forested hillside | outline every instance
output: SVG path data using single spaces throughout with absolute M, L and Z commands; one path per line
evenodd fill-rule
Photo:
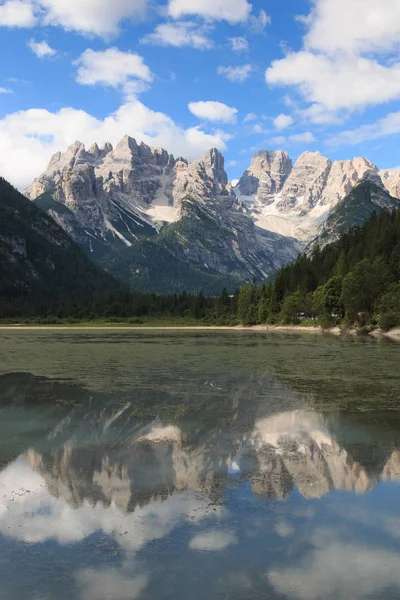
M 59 226 L 33 203 L 29 201 L 6 181 L 0 177 L 0 317 L 21 315 L 72 314 L 77 307 L 102 301 L 106 296 L 123 290 L 122 285 L 101 269 L 95 266 Z
M 88 320 L 105 319 L 113 321 L 159 318 L 167 322 L 177 318 L 212 324 L 229 325 L 241 322 L 247 325 L 270 323 L 295 323 L 309 319 L 325 328 L 339 323 L 362 326 L 378 324 L 385 329 L 400 325 L 400 211 L 381 210 L 380 214 L 375 213 L 360 227 L 353 227 L 335 242 L 322 248 L 318 246 L 278 272 L 274 280 L 262 286 L 256 283 L 244 285 L 237 293 L 230 296 L 226 288 L 220 295 L 206 298 L 200 291 L 196 296 L 185 293 L 164 295 L 135 293 L 124 288 L 120 282 L 92 263 L 60 227 L 34 204 L 25 198 L 4 180 L 0 178 L 0 318 L 43 319 L 53 322 L 60 320 Z M 166 267 L 160 260 L 160 270 Z M 168 268 L 165 283 L 167 289 Z
M 140 320 L 147 317 L 161 318 L 167 320 L 182 319 L 226 322 L 237 314 L 234 300 L 230 299 L 225 290 L 220 299 L 204 297 L 202 293 L 195 295 L 186 294 L 161 296 L 153 294 L 136 293 L 128 290 L 122 283 L 94 264 L 57 224 L 34 203 L 29 201 L 6 181 L 0 177 L 0 319 L 32 320 L 51 323 L 61 321 L 106 319 L 111 321 L 128 320 Z
M 305 318 L 313 319 L 323 326 L 331 326 L 342 321 L 347 324 L 361 326 L 378 324 L 385 329 L 400 325 L 400 212 L 383 210 L 379 215 L 375 213 L 360 227 L 354 227 L 342 235 L 338 241 L 323 248 L 316 246 L 309 255 L 303 254 L 293 263 L 280 270 L 274 281 L 267 286 L 247 285 L 240 290 L 238 316 L 244 324 L 267 323 L 297 323 Z

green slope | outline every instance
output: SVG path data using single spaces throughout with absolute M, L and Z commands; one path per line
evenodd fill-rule
M 0 178 L 0 314 L 9 314 L 11 306 L 17 312 L 26 310 L 33 314 L 44 308 L 50 309 L 65 306 L 72 306 L 76 303 L 93 301 L 122 287 L 116 280 L 90 261 L 85 254 L 53 220 L 48 216 L 34 203 L 29 201 L 7 182 Z
M 223 275 L 210 267 L 201 262 L 202 250 L 212 247 L 214 253 L 220 251 L 224 255 L 224 249 L 229 233 L 217 226 L 211 220 L 204 217 L 200 219 L 185 217 L 178 222 L 165 226 L 158 235 L 135 243 L 131 248 L 119 249 L 111 254 L 106 261 L 107 268 L 116 276 L 129 283 L 132 289 L 138 289 L 144 292 L 167 293 L 177 293 L 185 291 L 191 293 L 203 292 L 207 295 L 219 295 L 224 287 L 233 293 L 243 282 L 242 278 L 229 275 Z M 237 265 L 228 259 L 228 271 L 235 272 Z
M 365 221 L 375 212 L 379 213 L 383 208 L 392 209 L 396 209 L 400 207 L 400 201 L 392 196 L 382 188 L 370 181 L 367 180 L 362 182 L 354 188 L 344 200 L 337 205 L 325 223 L 323 231 L 313 243 L 317 242 L 322 247 L 339 239 L 340 235 L 347 231 L 354 226 L 362 226 Z

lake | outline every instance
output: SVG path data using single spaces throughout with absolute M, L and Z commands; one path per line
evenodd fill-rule
M 252 332 L 60 331 L 0 331 L 0 600 L 169 600 L 260 599 L 329 600 L 398 599 L 400 595 L 400 343 L 360 338 Z

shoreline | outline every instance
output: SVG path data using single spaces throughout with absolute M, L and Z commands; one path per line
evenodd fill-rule
M 293 325 L 294 326 L 277 325 L 235 326 L 208 326 L 204 325 L 182 326 L 161 326 L 111 325 L 65 325 L 0 325 L 0 332 L 9 331 L 119 331 L 137 331 L 141 332 L 150 331 L 216 331 L 275 332 L 301 333 L 314 334 L 329 334 L 337 336 L 357 336 L 357 330 L 341 330 L 338 326 L 331 329 L 323 329 L 320 327 Z M 366 334 L 376 339 L 385 338 L 400 341 L 400 327 L 386 332 L 378 329 Z

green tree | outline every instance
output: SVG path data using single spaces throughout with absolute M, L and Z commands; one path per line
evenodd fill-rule
M 285 297 L 282 307 L 280 316 L 282 320 L 286 323 L 294 323 L 296 324 L 300 321 L 298 316 L 302 311 L 304 303 L 304 296 L 299 290 L 294 293 Z
M 385 273 L 385 267 L 382 259 L 377 259 L 373 264 L 369 259 L 364 259 L 357 264 L 351 272 L 347 275 L 343 281 L 343 289 L 341 297 L 346 314 L 352 322 L 356 321 L 359 313 L 366 313 L 368 317 L 373 314 L 374 305 L 381 293 L 384 285 Z
M 335 276 L 328 280 L 328 281 L 323 288 L 323 308 L 325 313 L 329 316 L 334 317 L 338 317 L 342 318 L 344 315 L 344 310 L 343 303 L 341 298 L 343 289 L 343 278 L 339 276 Z

